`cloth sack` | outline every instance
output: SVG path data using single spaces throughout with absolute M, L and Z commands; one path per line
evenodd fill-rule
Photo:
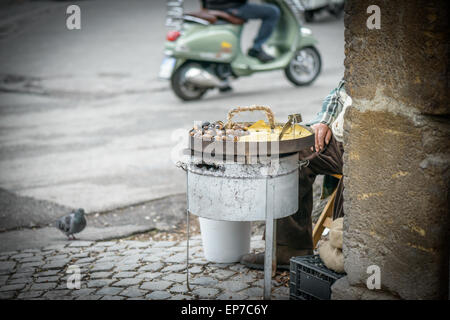
M 339 218 L 334 220 L 331 224 L 330 228 L 329 237 L 330 244 L 333 248 L 342 249 L 343 245 L 343 218 Z
M 344 273 L 344 259 L 342 251 L 343 241 L 343 218 L 338 218 L 333 221 L 330 227 L 329 240 L 324 241 L 319 248 L 319 254 L 321 259 L 326 267 L 339 273 Z

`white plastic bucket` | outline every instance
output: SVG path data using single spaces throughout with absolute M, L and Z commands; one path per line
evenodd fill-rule
M 211 262 L 222 263 L 228 263 L 239 262 L 242 256 L 250 252 L 251 228 L 251 222 L 219 221 L 199 217 L 202 240 L 205 259 Z

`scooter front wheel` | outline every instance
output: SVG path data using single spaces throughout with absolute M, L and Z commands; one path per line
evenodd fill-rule
M 285 69 L 285 74 L 288 79 L 292 83 L 297 86 L 305 86 L 311 84 L 317 77 L 320 73 L 321 69 L 321 59 L 320 54 L 316 48 L 311 46 L 312 47 L 305 47 L 298 50 L 294 55 L 292 59 Z
M 185 76 L 186 71 L 190 68 L 193 67 L 194 63 L 186 63 L 175 71 L 171 78 L 171 85 L 172 89 L 177 96 L 181 99 L 185 101 L 190 101 L 199 99 L 206 93 L 207 89 L 203 88 L 196 87 L 196 86 L 186 81 Z

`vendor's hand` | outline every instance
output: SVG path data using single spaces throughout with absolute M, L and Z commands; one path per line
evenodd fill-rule
M 318 123 L 311 126 L 311 128 L 313 128 L 315 132 L 315 150 L 318 152 L 322 151 L 323 148 L 329 143 L 331 139 L 332 133 L 331 129 L 326 124 L 322 123 Z

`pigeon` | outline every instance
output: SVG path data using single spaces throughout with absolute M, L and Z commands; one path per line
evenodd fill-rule
M 85 218 L 85 214 L 84 210 L 80 208 L 79 210 L 73 211 L 69 214 L 60 218 L 56 222 L 56 227 L 62 232 L 70 239 L 75 240 L 74 234 L 81 232 L 85 228 L 87 223 Z

